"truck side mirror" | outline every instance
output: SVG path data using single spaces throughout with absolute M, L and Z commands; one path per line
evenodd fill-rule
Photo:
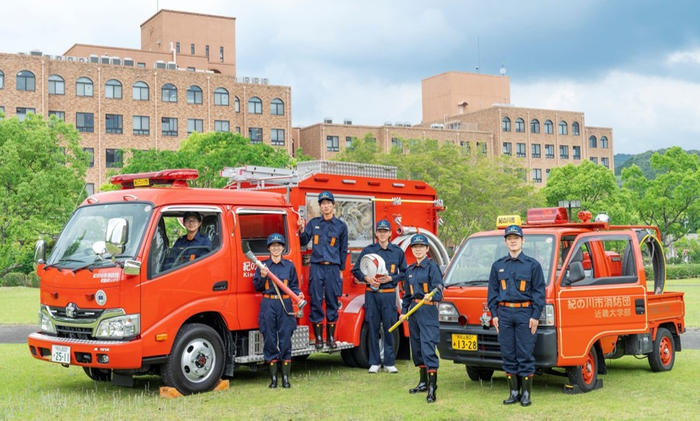
M 567 285 L 577 282 L 585 278 L 585 273 L 582 262 L 575 261 L 577 262 L 571 262 L 568 266 L 566 281 Z
M 36 264 L 44 264 L 46 261 L 46 244 L 45 240 L 38 240 L 35 245 L 34 260 Z
M 106 250 L 112 255 L 122 254 L 124 245 L 128 239 L 128 221 L 124 218 L 113 218 L 108 221 L 106 236 Z

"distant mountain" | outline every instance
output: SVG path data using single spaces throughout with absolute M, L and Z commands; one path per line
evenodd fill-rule
M 650 168 L 650 159 L 653 154 L 657 152 L 659 153 L 663 153 L 668 149 L 661 149 L 654 151 L 647 151 L 636 155 L 626 154 L 614 154 L 615 171 L 615 175 L 619 176 L 624 168 L 627 168 L 633 165 L 637 165 L 648 179 L 654 178 L 657 174 Z M 685 152 L 698 154 L 700 157 L 700 151 L 696 150 L 689 150 Z

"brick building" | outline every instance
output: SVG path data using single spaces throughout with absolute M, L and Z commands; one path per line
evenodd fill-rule
M 75 44 L 62 56 L 50 56 L 35 52 L 28 54 L 0 54 L 0 110 L 8 117 L 24 118 L 30 112 L 47 116 L 53 115 L 75 125 L 81 135 L 83 148 L 93 155 L 93 164 L 87 173 L 88 192 L 106 181 L 106 170 L 122 165 L 124 157 L 132 149 L 177 149 L 180 143 L 190 132 L 236 131 L 256 142 L 264 142 L 293 152 L 291 137 L 291 87 L 270 85 L 265 78 L 235 78 L 235 19 L 224 17 L 162 10 L 141 25 L 142 50 Z

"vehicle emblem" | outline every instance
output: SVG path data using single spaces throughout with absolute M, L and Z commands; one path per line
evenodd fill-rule
M 65 309 L 66 315 L 69 318 L 74 318 L 76 314 L 77 308 L 76 304 L 75 304 L 71 302 L 71 303 L 68 304 Z
M 101 306 L 105 305 L 107 301 L 107 297 L 105 292 L 102 290 L 97 290 L 95 294 L 95 299 L 97 304 Z

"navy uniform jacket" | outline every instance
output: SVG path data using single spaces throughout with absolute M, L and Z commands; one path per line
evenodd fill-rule
M 209 237 L 197 231 L 192 241 L 188 240 L 186 235 L 180 237 L 174 244 L 168 253 L 168 257 L 165 262 L 165 268 L 175 263 L 179 264 L 183 261 L 190 261 L 198 258 L 210 252 L 212 248 L 212 244 Z M 174 259 L 184 250 L 186 250 L 180 258 L 180 262 L 174 262 Z
M 530 318 L 539 319 L 545 303 L 545 283 L 542 269 L 540 263 L 535 259 L 528 256 L 521 252 L 516 258 L 511 258 L 509 254 L 493 262 L 489 278 L 488 295 L 488 306 L 493 318 L 498 316 L 498 302 L 520 302 L 529 301 L 533 304 L 527 308 L 532 310 Z
M 275 275 L 296 294 L 300 294 L 298 279 L 296 269 L 293 263 L 283 257 L 279 263 L 273 263 L 271 259 L 262 261 L 268 268 Z M 255 290 L 263 293 L 276 295 L 277 293 L 274 282 L 268 277 L 262 277 L 260 273 L 260 268 L 257 268 L 254 275 L 253 280 Z M 280 293 L 284 295 L 284 292 L 280 290 Z
M 421 299 L 435 288 L 443 285 L 442 274 L 437 264 L 429 258 L 427 256 L 420 264 L 414 263 L 407 268 L 406 277 L 404 281 L 404 294 L 402 300 L 402 314 L 405 314 L 408 310 L 413 299 Z M 442 297 L 442 290 L 439 290 L 432 298 L 433 302 L 441 301 Z
M 300 240 L 302 245 L 307 244 L 311 239 L 313 244 L 310 262 L 315 263 L 328 262 L 339 265 L 341 270 L 345 270 L 345 265 L 348 246 L 348 231 L 347 226 L 344 222 L 333 216 L 330 220 L 326 220 L 322 217 L 316 217 L 311 219 L 307 224 L 304 230 L 300 235 Z
M 395 288 L 399 281 L 403 281 L 407 269 L 406 265 L 404 252 L 397 246 L 390 242 L 385 250 L 377 243 L 373 243 L 363 249 L 352 270 L 353 275 L 360 281 L 364 282 L 364 276 L 360 269 L 360 261 L 364 255 L 374 253 L 380 255 L 384 260 L 388 273 L 391 277 L 393 281 L 380 284 L 380 289 L 388 289 Z

